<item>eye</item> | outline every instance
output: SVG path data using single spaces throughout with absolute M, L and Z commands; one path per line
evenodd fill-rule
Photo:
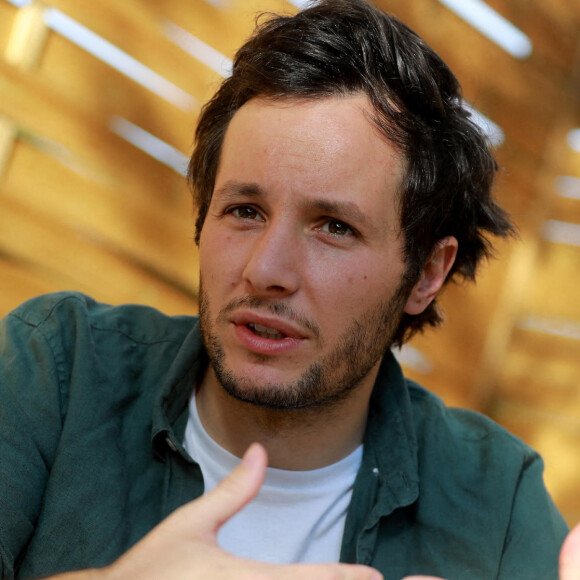
M 347 224 L 338 220 L 333 219 L 329 219 L 324 223 L 320 229 L 331 234 L 335 236 L 342 236 L 355 235 L 353 229 Z
M 248 220 L 256 220 L 263 221 L 258 211 L 254 208 L 250 206 L 239 206 L 231 209 L 226 212 L 230 214 L 239 219 Z

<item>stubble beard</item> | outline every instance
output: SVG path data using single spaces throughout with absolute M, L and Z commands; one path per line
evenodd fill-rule
M 307 367 L 297 380 L 285 384 L 261 383 L 243 376 L 238 376 L 228 368 L 223 344 L 215 332 L 209 309 L 208 298 L 200 283 L 200 328 L 210 364 L 220 384 L 229 395 L 240 401 L 265 408 L 288 411 L 302 409 L 328 408 L 343 402 L 358 386 L 392 345 L 394 334 L 401 320 L 407 295 L 406 286 L 401 285 L 390 298 L 372 306 L 358 319 L 351 322 L 339 339 L 335 348 L 329 353 Z M 235 302 L 244 302 L 276 314 L 290 311 L 285 304 L 263 300 L 253 296 Z M 269 357 L 255 355 L 255 362 L 268 366 Z M 223 309 L 217 317 L 234 307 L 231 303 Z

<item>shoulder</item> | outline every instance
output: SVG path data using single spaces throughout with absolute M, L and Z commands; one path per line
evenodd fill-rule
M 153 383 L 160 381 L 176 355 L 188 340 L 191 345 L 191 356 L 195 358 L 201 348 L 199 343 L 196 316 L 168 316 L 150 307 L 130 304 L 114 306 L 98 302 L 87 296 L 76 292 L 60 292 L 40 296 L 24 303 L 4 318 L 0 325 L 0 370 L 13 377 L 12 382 L 16 385 L 20 378 L 31 374 L 31 369 L 37 369 L 46 377 L 50 377 L 66 392 L 81 385 L 88 389 L 93 385 L 109 385 L 112 391 L 120 384 L 138 386 L 137 376 L 148 378 Z M 83 376 L 82 380 L 73 383 L 73 379 Z
M 486 416 L 478 412 L 461 408 L 449 407 L 439 397 L 413 381 L 406 379 L 414 415 L 415 425 L 421 429 L 434 430 L 440 429 L 442 434 L 449 434 L 466 442 L 479 441 L 497 437 L 519 447 L 527 447 L 521 440 L 511 434 L 504 428 Z
M 95 416 L 121 417 L 120 406 L 131 400 L 133 414 L 137 408 L 149 416 L 162 388 L 176 380 L 175 362 L 179 354 L 191 366 L 201 361 L 202 347 L 196 317 L 166 315 L 150 307 L 137 305 L 111 305 L 100 303 L 85 295 L 70 291 L 40 296 L 25 303 L 10 313 L 0 324 L 0 396 L 3 404 L 9 399 L 17 405 L 33 408 L 50 406 L 52 416 L 84 417 L 88 423 Z
M 90 331 L 98 331 L 119 333 L 139 342 L 153 342 L 165 340 L 182 341 L 184 336 L 190 331 L 195 318 L 190 316 L 168 316 L 157 310 L 148 306 L 132 304 L 112 305 L 101 303 L 82 293 L 66 291 L 43 295 L 26 301 L 7 316 L 7 322 L 17 321 L 31 329 L 38 329 L 44 332 L 51 332 L 59 330 L 63 333 Z
M 447 407 L 441 399 L 413 381 L 407 380 L 413 416 L 413 423 L 417 439 L 419 459 L 420 463 L 429 470 L 445 465 L 451 473 L 467 477 L 471 474 L 479 480 L 487 479 L 482 475 L 482 470 L 493 476 L 511 477 L 514 486 L 522 469 L 532 462 L 541 461 L 539 455 L 523 441 L 489 418 L 477 412 L 465 409 Z
M 55 311 L 59 310 L 70 311 L 81 310 L 91 303 L 97 304 L 89 297 L 79 292 L 57 292 L 38 296 L 24 302 L 10 313 L 7 317 L 18 319 L 32 327 L 37 327 L 41 325 L 49 319 Z

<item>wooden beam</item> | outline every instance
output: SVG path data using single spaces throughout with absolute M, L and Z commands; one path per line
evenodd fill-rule
M 11 120 L 4 116 L 0 115 L 0 180 L 2 179 L 6 172 L 9 162 L 11 158 L 17 131 L 15 123 Z
M 502 375 L 504 363 L 516 322 L 520 316 L 528 294 L 535 284 L 535 278 L 539 275 L 538 260 L 540 249 L 543 243 L 539 235 L 543 223 L 550 214 L 553 200 L 552 185 L 557 175 L 553 168 L 559 156 L 561 149 L 565 146 L 561 138 L 563 132 L 561 126 L 569 126 L 564 110 L 545 146 L 545 151 L 542 162 L 534 173 L 536 188 L 527 213 L 522 220 L 522 238 L 512 253 L 502 292 L 497 302 L 494 314 L 487 328 L 485 345 L 475 382 L 472 389 L 473 397 L 473 405 L 490 412 L 496 385 Z
M 52 221 L 48 223 L 41 212 L 26 207 L 16 200 L 4 199 L 0 213 L 0 230 L 3 234 L 0 240 L 0 255 L 11 256 L 11 262 L 27 269 L 38 266 L 50 272 L 49 279 L 54 281 L 54 290 L 76 289 L 102 300 L 115 303 L 124 302 L 149 303 L 169 313 L 194 313 L 198 308 L 195 294 L 179 285 L 173 285 L 157 273 L 110 247 L 101 240 L 88 237 L 84 232 L 77 231 Z
M 10 64 L 25 70 L 31 70 L 39 64 L 47 38 L 48 31 L 44 19 L 44 6 L 39 2 L 35 1 L 19 9 L 14 19 L 10 35 L 5 49 L 4 58 Z
M 82 169 L 99 180 L 114 183 L 119 187 L 139 191 L 141 195 L 163 196 L 166 200 L 177 191 L 184 192 L 184 179 L 174 171 L 152 159 L 113 133 L 94 111 L 86 110 L 83 105 L 72 100 L 67 95 L 56 92 L 47 81 L 39 81 L 36 76 L 19 70 L 0 61 L 0 114 L 11 119 L 31 135 L 38 135 L 53 142 L 66 149 Z
M 30 143 L 20 142 L 15 150 L 10 170 L 0 188 L 0 201 L 15 200 L 30 210 L 42 215 L 47 224 L 54 224 L 54 228 L 75 230 L 90 239 L 100 239 L 102 244 L 126 256 L 126 260 L 141 264 L 174 285 L 188 287 L 191 293 L 197 292 L 197 249 L 194 244 L 192 232 L 194 216 L 191 202 L 184 190 L 182 205 L 170 204 L 158 197 L 142 195 L 138 191 L 109 187 L 105 184 L 99 183 L 76 171 Z M 0 240 L 5 236 L 0 230 Z

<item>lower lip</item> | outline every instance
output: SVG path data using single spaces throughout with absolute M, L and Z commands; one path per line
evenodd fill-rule
M 256 334 L 244 325 L 235 325 L 234 330 L 237 337 L 245 348 L 257 354 L 272 355 L 284 354 L 294 350 L 306 339 L 287 337 L 279 340 L 262 337 Z

